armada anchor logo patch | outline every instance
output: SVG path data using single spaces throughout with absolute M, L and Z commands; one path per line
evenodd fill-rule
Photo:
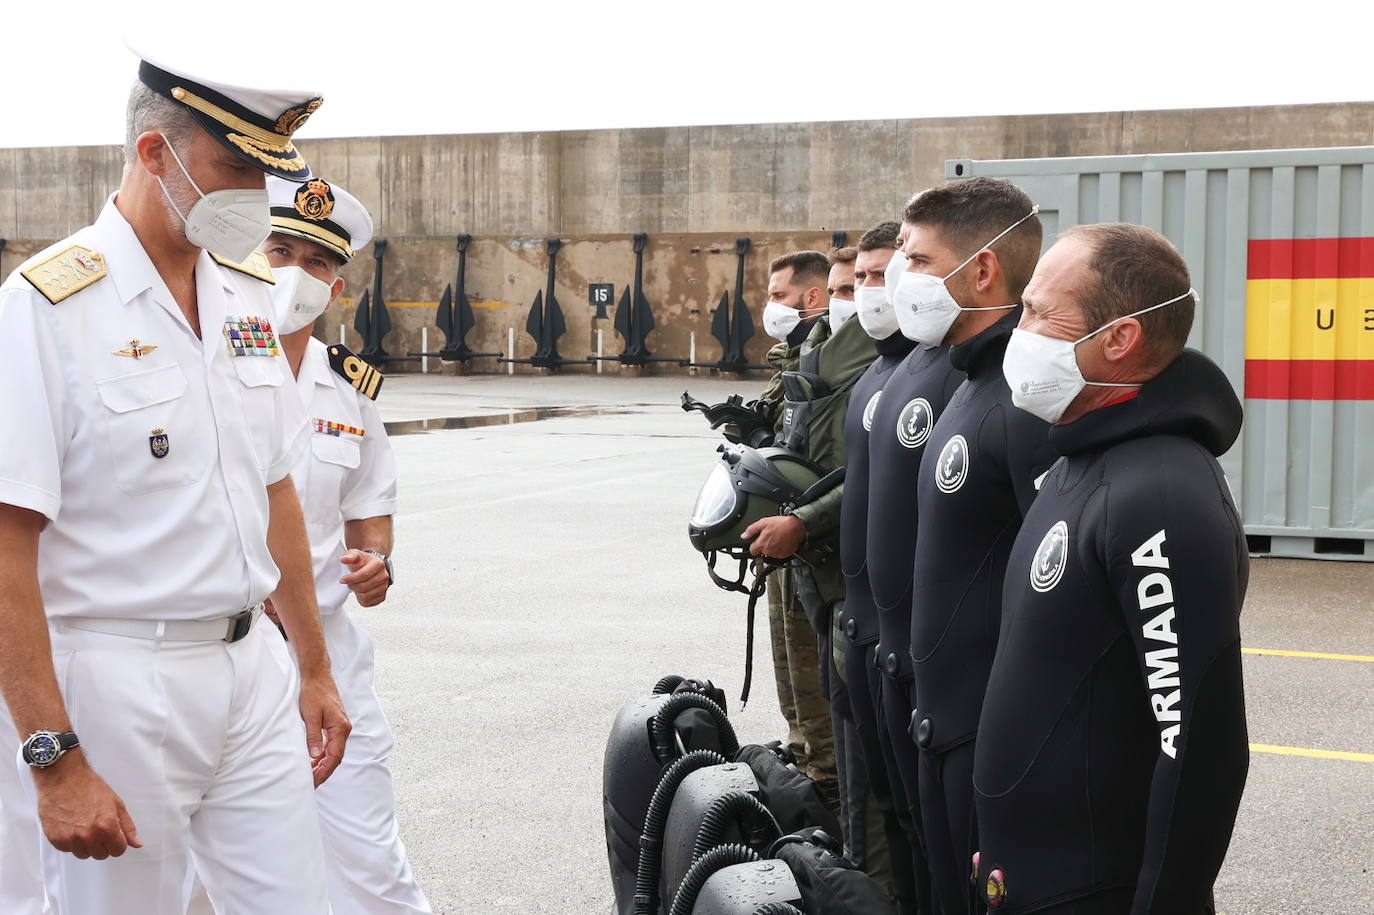
M 872 422 L 882 394 L 881 389 L 872 395 L 865 407 L 862 417 L 862 426 L 865 431 L 871 431 Z
M 940 454 L 935 470 L 936 485 L 942 493 L 951 494 L 961 488 L 967 478 L 969 469 L 969 454 L 966 439 L 961 435 L 955 435 L 946 442 Z
M 1052 526 L 1045 535 L 1036 551 L 1031 564 L 1031 585 L 1036 592 L 1045 593 L 1053 589 L 1060 581 L 1067 563 L 1068 543 L 1068 531 L 1066 522 L 1062 520 Z
M 910 401 L 903 409 L 899 417 L 897 427 L 897 435 L 900 443 L 909 450 L 923 446 L 928 439 L 933 426 L 933 411 L 927 399 L 917 397 Z
M 169 438 L 165 430 L 160 428 L 152 430 L 149 439 L 150 450 L 154 458 L 159 459 L 165 458 L 168 454 L 170 450 Z

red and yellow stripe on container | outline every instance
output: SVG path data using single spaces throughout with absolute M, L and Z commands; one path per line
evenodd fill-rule
M 1251 240 L 1249 244 L 1247 304 L 1245 397 L 1249 399 L 1312 400 L 1374 400 L 1374 238 Z

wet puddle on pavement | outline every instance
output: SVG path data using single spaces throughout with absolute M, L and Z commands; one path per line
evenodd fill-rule
M 644 403 L 620 406 L 564 406 L 515 409 L 493 414 L 388 422 L 384 424 L 388 435 L 394 436 L 533 422 L 554 418 L 626 415 L 639 411 L 631 408 L 649 406 Z

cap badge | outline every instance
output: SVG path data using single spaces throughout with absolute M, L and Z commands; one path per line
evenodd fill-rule
M 166 457 L 170 450 L 169 437 L 164 429 L 158 428 L 152 431 L 149 438 L 150 450 L 154 459 L 162 459 Z
M 334 210 L 335 199 L 328 183 L 322 180 L 316 179 L 307 182 L 297 190 L 294 200 L 294 207 L 299 214 L 312 221 L 321 221 L 329 218 Z
M 302 106 L 289 109 L 280 116 L 275 124 L 277 133 L 289 136 L 293 134 L 303 126 L 309 118 L 323 103 L 323 98 L 314 98 Z
M 136 338 L 129 342 L 129 346 L 112 352 L 116 355 L 127 357 L 131 357 L 137 360 L 157 349 L 159 345 L 142 343 Z

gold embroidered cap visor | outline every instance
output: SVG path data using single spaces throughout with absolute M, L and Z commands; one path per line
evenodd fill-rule
M 370 243 L 374 229 L 370 215 L 360 201 L 339 185 L 331 184 L 319 177 L 303 183 L 295 183 L 273 179 L 267 181 L 272 231 L 298 237 L 315 243 L 338 256 L 347 262 Z
M 292 142 L 292 136 L 322 103 L 322 98 L 299 92 L 286 93 L 221 85 L 212 86 L 159 66 L 145 59 L 140 63 L 139 80 L 152 90 L 189 108 L 199 125 L 241 158 L 269 174 L 294 182 L 305 182 L 312 176 L 309 167 Z

